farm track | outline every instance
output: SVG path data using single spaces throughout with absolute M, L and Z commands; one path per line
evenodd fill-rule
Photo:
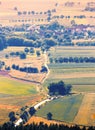
M 45 51 L 44 53 L 44 57 L 45 61 L 44 65 L 47 69 L 47 73 L 45 77 L 42 81 L 43 84 L 46 79 L 47 79 L 50 72 L 48 65 L 47 66 L 48 61 L 48 57 Z
M 95 126 L 95 116 L 94 118 L 95 112 L 95 93 L 85 93 L 84 98 L 78 112 L 73 122 L 76 124 L 83 125 L 90 125 L 88 126 L 92 125 Z

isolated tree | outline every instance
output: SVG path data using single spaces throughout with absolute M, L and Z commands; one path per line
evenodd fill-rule
M 34 54 L 35 53 L 34 48 L 31 47 L 29 52 L 32 54 Z
M 7 55 L 6 53 L 5 58 L 8 59 L 9 57 L 8 53 Z
M 48 120 L 52 120 L 52 116 L 53 116 L 51 112 L 47 113 L 47 118 Z
M 36 51 L 37 58 L 38 57 L 41 55 L 40 51 Z
M 24 50 L 25 53 L 28 53 L 29 51 L 28 47 L 27 49 L 26 47 Z

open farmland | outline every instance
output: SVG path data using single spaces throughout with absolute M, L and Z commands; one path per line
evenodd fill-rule
M 91 92 L 95 91 L 95 64 L 93 63 L 49 63 L 50 74 L 48 78 L 44 84 L 45 86 L 49 86 L 47 85 L 52 82 L 56 82 L 60 80 L 62 80 L 66 83 L 74 85 L 73 90 L 76 91 L 80 91 L 80 92 L 84 91 L 88 90 L 87 91 Z M 52 48 L 48 53 L 50 54 L 50 58 L 67 57 L 77 57 L 75 56 L 80 57 L 92 57 L 90 56 L 94 57 L 95 55 L 95 50 L 94 50 L 95 48 L 89 47 L 55 47 L 57 48 Z
M 38 110 L 36 114 L 37 116 L 41 116 L 45 118 L 47 118 L 47 113 L 50 112 L 54 115 L 53 116 L 52 118 L 56 120 L 66 121 L 73 122 L 74 119 L 77 113 L 82 101 L 83 97 L 83 95 L 79 94 L 81 95 L 77 95 L 69 96 L 65 97 L 54 100 L 44 106 Z
M 74 124 L 75 123 L 82 125 L 94 125 L 95 127 L 95 99 L 94 101 L 95 97 L 95 93 L 90 94 L 92 93 L 88 94 L 90 93 L 86 94 L 85 95 L 83 99 L 83 101 L 77 114 L 74 120 Z
M 50 56 L 55 58 L 56 57 L 64 56 L 62 57 L 67 57 L 72 56 L 70 57 L 76 56 L 78 57 L 83 56 L 81 57 L 90 56 L 88 57 L 92 56 L 95 56 L 95 47 L 76 47 L 78 46 L 72 47 L 66 47 L 62 46 L 64 47 L 60 46 L 60 47 L 51 48 L 50 52 L 48 52 L 52 55 Z
M 18 65 L 21 67 L 34 67 L 38 68 L 39 72 L 39 73 L 31 73 L 31 74 L 24 72 L 18 71 L 11 68 L 11 72 L 10 70 L 9 75 L 10 75 L 15 78 L 20 78 L 24 80 L 27 80 L 40 83 L 43 82 L 44 78 L 46 77 L 46 73 L 40 73 L 40 72 L 42 65 L 43 67 L 46 61 L 44 54 L 40 54 L 42 55 L 39 57 L 36 56 L 36 53 L 32 54 L 34 55 L 28 54 L 26 58 L 27 59 L 23 59 L 25 60 L 18 58 L 20 57 L 11 57 L 10 54 L 12 52 L 18 52 L 16 51 L 20 52 L 24 51 L 25 47 L 8 47 L 8 48 L 3 51 L 5 52 L 0 52 L 1 56 L 1 60 L 5 62 L 6 66 L 8 66 L 12 67 L 13 64 Z M 5 58 L 6 53 L 7 54 L 9 55 L 9 58 Z M 37 50 L 36 48 L 35 52 Z
M 20 112 L 20 109 L 25 106 L 31 106 L 41 100 L 42 100 L 43 96 L 44 95 L 37 94 L 23 95 L 13 95 L 5 94 L 7 95 L 3 94 L 0 94 L 1 95 L 0 100 L 0 124 L 2 124 L 9 121 L 9 116 L 8 118 L 9 113 L 13 111 L 16 112 Z
M 11 111 L 18 112 L 22 108 L 20 107 L 27 106 L 31 106 L 41 100 L 42 100 L 42 99 L 44 95 L 39 93 L 38 95 L 38 93 L 36 84 L 34 84 L 26 82 L 19 80 L 12 79 L 8 77 L 6 77 L 0 76 L 0 124 L 2 124 L 8 121 L 9 121 L 9 120 L 8 116 Z
M 5 122 L 9 121 L 8 115 L 11 111 L 18 112 L 20 111 L 21 107 L 28 106 L 32 106 L 43 98 L 44 96 L 43 92 L 41 91 L 42 89 L 42 87 L 40 83 L 39 82 L 43 81 L 43 80 L 46 75 L 46 72 L 45 74 L 41 73 L 33 74 L 28 74 L 25 72 L 21 72 L 14 70 L 11 67 L 11 71 L 7 71 L 3 70 L 6 68 L 2 68 L 2 69 L 0 72 L 0 113 L 3 113 L 4 113 L 3 116 L 0 114 L 0 123 L 2 124 Z M 20 59 L 19 57 L 11 56 L 10 55 L 11 52 L 23 52 L 25 47 L 9 47 L 3 51 L 0 52 L 0 59 L 5 62 L 5 65 L 10 67 L 14 64 L 18 65 L 22 67 L 29 66 L 36 67 L 40 70 L 42 65 L 46 64 L 45 63 L 45 59 L 44 55 L 41 55 L 41 57 L 37 57 L 35 52 L 34 55 L 32 55 L 28 54 L 26 59 Z M 5 58 L 6 53 L 8 55 L 10 56 L 7 58 Z M 6 110 L 5 114 L 4 112 Z
M 0 93 L 4 94 L 17 95 L 24 95 L 33 94 L 37 93 L 36 87 L 34 85 L 25 83 L 24 82 L 20 82 L 4 77 L 0 76 Z

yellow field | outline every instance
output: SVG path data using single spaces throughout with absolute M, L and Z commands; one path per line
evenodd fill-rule
M 17 81 L 13 79 L 11 79 L 4 77 L 0 76 L 0 93 L 4 94 L 19 95 L 24 95 L 33 94 L 37 93 L 36 88 L 34 85 L 25 83 L 26 82 Z
M 95 93 L 89 93 L 91 94 L 87 93 L 89 94 L 85 94 L 83 101 L 77 114 L 75 118 L 74 123 L 76 123 L 82 125 L 91 125 L 89 126 L 94 125 L 95 127 Z

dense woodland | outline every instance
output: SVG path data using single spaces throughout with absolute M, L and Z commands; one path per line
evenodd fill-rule
M 14 127 L 13 124 L 11 124 L 5 123 L 2 127 L 1 125 L 0 130 L 91 130 L 95 130 L 95 127 L 89 127 L 86 129 L 86 127 L 80 128 L 80 127 L 76 125 L 77 126 L 69 126 L 71 127 L 63 125 L 52 124 L 48 126 L 47 124 L 43 124 L 42 122 L 39 124 L 32 123 L 31 125 L 21 126 L 23 125 L 16 127 Z

